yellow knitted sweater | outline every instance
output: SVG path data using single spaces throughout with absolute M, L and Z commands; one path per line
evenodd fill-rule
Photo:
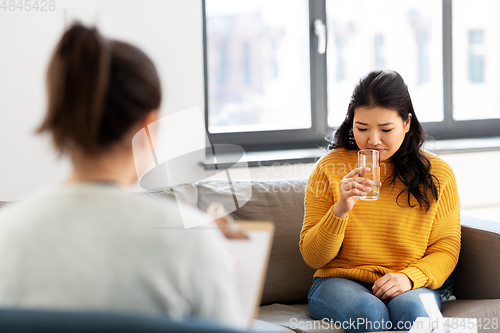
M 401 195 L 397 205 L 396 198 L 404 187 L 398 180 L 394 185 L 381 185 L 380 198 L 375 201 L 358 201 L 345 219 L 338 218 L 332 213 L 332 209 L 339 195 L 338 183 L 348 173 L 357 166 L 357 152 L 336 148 L 319 160 L 308 181 L 305 199 L 305 216 L 300 238 L 300 247 L 303 258 L 308 265 L 316 269 L 315 277 L 339 277 L 369 283 L 373 283 L 388 272 L 405 273 L 413 283 L 413 288 L 426 287 L 436 289 L 440 287 L 453 270 L 457 263 L 460 249 L 460 216 L 458 192 L 453 171 L 443 160 L 432 154 L 424 152 L 431 162 L 431 172 L 439 181 L 439 198 L 437 202 L 430 195 L 431 203 L 428 211 L 420 208 L 415 198 L 411 197 L 413 208 L 408 205 L 406 192 Z M 393 163 L 381 163 L 380 174 L 382 184 L 393 172 Z

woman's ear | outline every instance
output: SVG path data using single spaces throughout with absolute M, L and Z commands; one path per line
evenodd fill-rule
M 158 109 L 150 111 L 141 121 L 139 121 L 131 131 L 129 141 L 131 144 L 135 166 L 134 174 L 132 177 L 132 183 L 140 179 L 150 170 L 155 166 L 155 162 L 152 153 L 153 148 L 157 142 L 157 130 L 158 124 L 154 124 L 159 118 L 160 113 Z
M 408 116 L 408 118 L 404 124 L 405 135 L 407 132 L 408 134 L 411 125 L 412 113 L 409 113 Z
M 128 138 L 129 143 L 130 142 L 134 141 L 136 145 L 141 147 L 150 149 L 149 144 L 150 146 L 149 139 L 145 136 L 141 136 L 135 137 L 142 129 L 147 129 L 149 136 L 152 140 L 156 140 L 156 127 L 158 126 L 153 125 L 159 118 L 160 113 L 159 109 L 155 109 L 150 111 L 143 119 L 136 123 L 136 124 L 130 131 Z
M 157 141 L 159 133 L 159 123 L 155 123 L 160 119 L 160 111 L 159 109 L 155 109 L 151 111 L 147 114 L 147 115 L 143 120 L 141 124 L 141 128 L 147 128 L 147 132 L 149 133 L 149 139 L 153 141 L 151 142 L 157 143 Z
M 153 123 L 159 119 L 160 110 L 158 109 L 154 109 L 153 111 L 152 109 L 142 121 L 140 125 L 141 128 Z

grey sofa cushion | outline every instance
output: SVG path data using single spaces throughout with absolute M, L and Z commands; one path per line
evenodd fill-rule
M 296 332 L 334 332 L 338 333 L 345 332 L 345 330 L 335 328 L 335 326 L 323 321 L 313 320 L 310 316 L 307 304 L 293 305 L 274 304 L 266 306 L 261 306 L 258 318 L 261 320 L 271 322 L 290 329 Z M 492 300 L 461 300 L 446 302 L 442 304 L 442 312 L 445 317 L 474 318 L 478 319 L 478 333 L 500 333 L 500 325 L 499 321 L 500 315 L 500 299 Z
M 160 199 L 168 199 L 179 200 L 192 206 L 197 207 L 198 199 L 198 191 L 196 185 L 191 183 L 187 183 L 172 187 L 160 188 L 144 192 L 137 193 L 137 194 Z
M 335 328 L 335 324 L 328 321 L 316 320 L 312 319 L 309 313 L 308 304 L 293 305 L 273 304 L 266 306 L 262 306 L 260 309 L 258 318 L 265 321 L 269 321 L 292 330 L 298 333 L 312 332 L 333 333 L 345 333 L 345 330 L 339 326 Z
M 232 215 L 237 220 L 272 221 L 275 225 L 275 233 L 267 275 L 261 304 L 282 303 L 286 304 L 295 303 L 307 303 L 307 295 L 312 283 L 312 278 L 315 270 L 307 266 L 303 260 L 299 248 L 299 240 L 304 214 L 304 198 L 306 179 L 258 181 L 251 183 L 252 193 L 251 197 L 247 203 L 235 211 Z M 218 181 L 204 181 L 198 183 L 199 203 L 199 209 L 206 210 L 209 204 L 216 201 L 228 207 L 234 206 L 234 200 L 230 191 L 227 186 L 220 186 Z M 234 181 L 234 187 L 237 192 L 244 184 Z
M 454 273 L 454 293 L 458 299 L 500 299 L 500 285 L 499 281 L 500 271 L 500 262 L 499 258 L 500 248 L 500 223 L 463 216 L 461 217 L 462 231 L 462 238 L 460 255 L 458 263 Z M 498 316 L 500 319 L 500 312 Z
M 494 299 L 484 300 L 459 300 L 448 302 L 442 304 L 442 312 L 445 317 L 472 318 L 478 318 L 478 333 L 500 333 L 500 299 Z
M 255 333 L 292 333 L 295 332 L 287 328 L 273 323 L 260 320 L 254 320 L 254 322 L 250 331 L 250 332 Z

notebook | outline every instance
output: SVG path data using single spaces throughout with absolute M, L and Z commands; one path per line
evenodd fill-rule
M 244 240 L 236 239 L 228 240 L 231 251 L 235 254 L 238 259 L 238 263 L 237 270 L 239 278 L 239 289 L 243 312 L 248 327 L 252 326 L 253 320 L 257 317 L 264 286 L 274 233 L 274 225 L 272 222 L 248 221 L 236 221 L 236 224 L 244 230 L 249 237 L 249 240 Z

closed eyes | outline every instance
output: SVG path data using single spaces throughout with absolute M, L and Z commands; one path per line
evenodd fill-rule
M 362 129 L 363 128 L 358 128 L 357 127 L 358 131 L 363 132 L 367 130 L 366 128 Z M 388 132 L 392 131 L 392 129 L 384 129 L 386 130 L 382 130 L 382 131 L 387 133 Z

